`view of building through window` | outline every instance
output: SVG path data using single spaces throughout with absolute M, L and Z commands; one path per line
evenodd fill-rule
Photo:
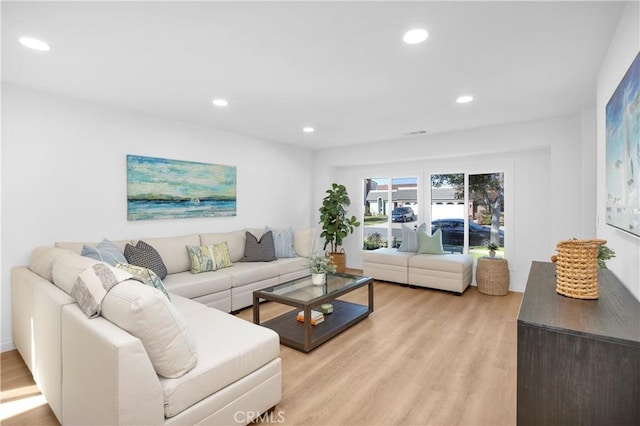
M 424 202 L 431 202 L 430 217 L 419 211 L 419 190 L 417 177 L 392 178 L 388 177 L 364 179 L 363 186 L 364 191 L 363 243 L 364 248 L 370 250 L 382 247 L 397 247 L 401 244 L 403 224 L 415 229 L 430 218 L 430 232 L 440 229 L 442 233 L 443 250 L 448 253 L 468 253 L 476 257 L 489 256 L 490 243 L 496 244 L 495 251 L 497 256 L 504 256 L 504 174 L 500 172 L 481 174 L 456 173 L 448 174 L 431 174 L 430 179 L 430 187 L 426 193 Z
M 418 177 L 406 177 L 404 178 L 372 178 L 364 179 L 364 197 L 363 240 L 365 249 L 373 249 L 381 247 L 398 247 L 401 242 L 401 228 L 403 223 L 409 226 L 415 226 L 418 221 L 419 214 L 418 209 Z

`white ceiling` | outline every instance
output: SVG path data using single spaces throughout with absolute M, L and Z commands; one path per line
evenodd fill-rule
M 625 4 L 618 2 L 384 2 L 2 2 L 2 80 L 61 94 L 201 124 L 269 140 L 318 149 L 328 147 L 402 138 L 405 133 L 424 130 L 433 133 L 571 114 L 595 103 L 597 73 Z M 431 33 L 426 43 L 410 46 L 401 42 L 404 31 L 421 26 Z M 40 38 L 52 45 L 49 52 L 35 52 L 20 45 L 16 39 L 24 34 Z M 213 97 L 225 97 L 231 104 L 223 110 L 210 104 Z M 464 106 L 454 103 L 460 94 L 473 94 L 475 101 Z M 317 132 L 307 135 L 300 130 L 305 126 L 314 126 Z

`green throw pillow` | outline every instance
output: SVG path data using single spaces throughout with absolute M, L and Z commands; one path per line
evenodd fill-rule
M 144 284 L 155 288 L 159 290 L 171 301 L 170 297 L 158 275 L 154 273 L 151 269 L 130 264 L 116 263 L 115 266 L 116 268 L 121 269 L 133 275 L 133 277 L 131 278 Z
M 219 269 L 228 267 L 232 265 L 226 241 L 221 243 L 205 246 L 186 246 L 190 262 L 191 273 L 194 274 L 212 271 Z
M 442 245 L 442 236 L 441 229 L 438 228 L 431 236 L 427 234 L 426 230 L 418 229 L 418 245 L 419 245 L 417 253 L 422 254 L 445 254 Z
M 213 254 L 216 266 L 216 269 L 226 268 L 232 266 L 232 262 L 231 261 L 227 243 L 225 240 L 224 242 L 211 245 L 211 250 Z
M 190 269 L 192 274 L 196 274 L 216 270 L 216 263 L 213 251 L 211 246 L 188 246 L 187 244 L 186 249 L 187 249 L 190 262 Z

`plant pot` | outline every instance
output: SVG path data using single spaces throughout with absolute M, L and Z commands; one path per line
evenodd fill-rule
M 489 253 L 490 257 L 495 257 L 496 251 L 494 250 L 490 250 Z
M 317 274 L 315 273 L 313 273 L 311 274 L 312 282 L 314 285 L 323 285 L 326 281 L 326 275 L 325 273 L 321 273 Z
M 344 273 L 346 269 L 346 253 L 342 252 L 338 252 L 340 253 L 328 253 L 329 256 L 332 257 L 333 263 L 335 264 L 337 273 Z

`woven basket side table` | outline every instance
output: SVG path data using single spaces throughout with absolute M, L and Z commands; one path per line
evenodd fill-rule
M 508 294 L 509 282 L 509 271 L 507 259 L 492 257 L 483 257 L 477 259 L 476 280 L 478 291 L 484 294 L 495 296 L 502 296 Z

